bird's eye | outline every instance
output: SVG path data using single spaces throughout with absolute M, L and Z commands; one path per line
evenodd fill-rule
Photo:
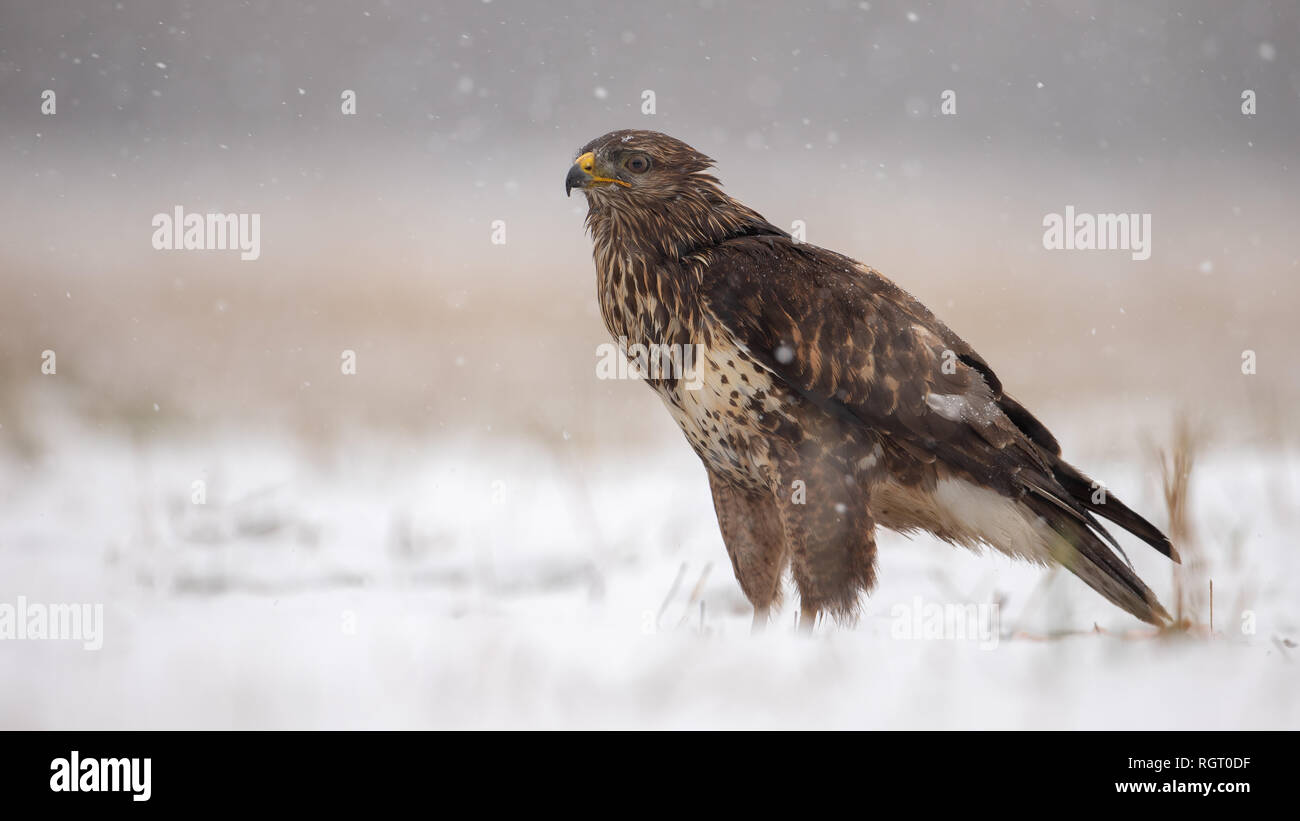
M 650 167 L 650 161 L 647 156 L 638 154 L 632 156 L 624 162 L 624 166 L 630 171 L 638 174 L 646 172 Z

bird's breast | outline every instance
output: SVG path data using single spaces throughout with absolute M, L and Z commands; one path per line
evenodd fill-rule
M 711 469 L 737 484 L 758 489 L 769 486 L 769 455 L 771 439 L 797 437 L 800 430 L 793 417 L 795 397 L 746 352 L 731 342 L 725 333 L 714 333 L 708 343 L 695 343 L 693 368 L 684 379 L 654 386 L 697 454 Z
M 634 261 L 606 257 L 598 278 L 602 316 L 609 331 L 637 371 L 658 394 L 696 452 L 708 467 L 736 484 L 757 489 L 767 487 L 769 440 L 774 436 L 796 441 L 803 434 L 794 417 L 797 396 L 731 338 L 731 334 L 693 300 L 693 290 L 672 277 L 674 272 L 638 267 Z

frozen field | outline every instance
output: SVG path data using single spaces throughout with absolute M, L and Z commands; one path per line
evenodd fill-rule
M 68 423 L 46 438 L 41 461 L 0 473 L 0 600 L 103 603 L 103 648 L 92 652 L 74 641 L 0 641 L 0 727 L 13 728 L 825 727 L 834 728 L 1298 728 L 1300 593 L 1292 538 L 1300 476 L 1290 453 L 1209 452 L 1195 469 L 1194 522 L 1215 587 L 1215 632 L 1158 638 L 1070 577 L 992 557 L 979 558 L 927 539 L 881 534 L 881 584 L 852 630 L 821 624 L 811 639 L 795 635 L 790 606 L 763 636 L 749 635 L 749 610 L 731 575 L 699 465 L 682 442 L 637 453 L 574 453 L 567 441 L 356 438 L 321 454 L 276 440 L 216 435 L 206 441 L 114 438 Z M 900 638 L 894 607 L 913 608 L 920 604 L 1002 603 L 995 631 L 984 640 Z M 1088 467 L 1163 525 L 1155 480 L 1140 480 L 1133 465 L 1090 463 Z M 1124 542 L 1140 572 L 1173 610 L 1170 565 L 1152 551 Z M 192 503 L 196 479 L 204 481 L 205 504 Z
M 864 2 L 601 4 L 579 2 L 4 3 L 0 31 L 0 728 L 828 727 L 832 728 L 1300 728 L 1300 582 L 1295 534 L 1300 522 L 1300 384 L 1293 316 L 1300 299 L 1297 3 L 1097 0 L 1005 4 Z M 1206 429 L 1191 481 L 1186 569 L 1121 536 L 1138 572 L 1191 627 L 1158 637 L 1068 575 L 881 532 L 879 585 L 857 624 L 795 635 L 790 605 L 757 637 L 722 544 L 702 468 L 650 390 L 598 374 L 597 355 L 610 336 L 600 317 L 584 198 L 561 186 L 580 144 L 628 126 L 663 131 L 714 157 L 725 190 L 782 228 L 879 269 L 922 302 L 994 366 L 1004 387 L 1054 430 L 1069 458 L 1162 528 L 1170 522 L 1156 455 L 1180 418 Z M 259 254 L 155 248 L 154 218 L 176 213 L 257 217 Z M 1147 255 L 1045 245 L 1045 219 L 1071 212 L 1142 216 Z M 4 637 L 26 604 L 102 606 L 102 645 Z

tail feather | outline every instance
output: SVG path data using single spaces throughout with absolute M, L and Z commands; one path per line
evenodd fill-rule
M 1047 498 L 1043 494 L 1030 493 L 1023 499 L 1033 512 L 1046 521 L 1052 532 L 1045 540 L 1048 551 L 1055 560 L 1112 603 L 1143 621 L 1158 626 L 1168 625 L 1173 620 L 1154 594 L 1084 521 L 1062 509 L 1058 501 Z
M 1094 501 L 1095 487 L 1091 479 L 1060 458 L 1053 458 L 1051 466 L 1055 478 L 1071 497 L 1086 509 L 1107 519 L 1136 536 L 1176 563 L 1181 563 L 1180 557 L 1167 537 L 1154 525 L 1128 507 L 1117 497 L 1107 492 L 1101 498 L 1100 502 Z

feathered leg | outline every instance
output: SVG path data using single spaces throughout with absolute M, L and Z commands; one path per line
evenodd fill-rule
M 743 592 L 754 607 L 753 629 L 756 633 L 766 625 L 771 608 L 780 603 L 780 579 L 788 560 L 783 531 L 776 504 L 770 495 L 760 492 L 749 492 L 730 484 L 710 471 L 709 479 L 720 529 L 737 579 Z
M 783 444 L 773 446 L 773 496 L 788 546 L 793 575 L 801 597 L 800 629 L 811 630 L 818 615 L 827 612 L 843 623 L 855 620 L 860 597 L 875 585 L 875 557 L 874 526 L 865 486 L 844 470 L 841 464 L 814 444 L 802 450 Z

